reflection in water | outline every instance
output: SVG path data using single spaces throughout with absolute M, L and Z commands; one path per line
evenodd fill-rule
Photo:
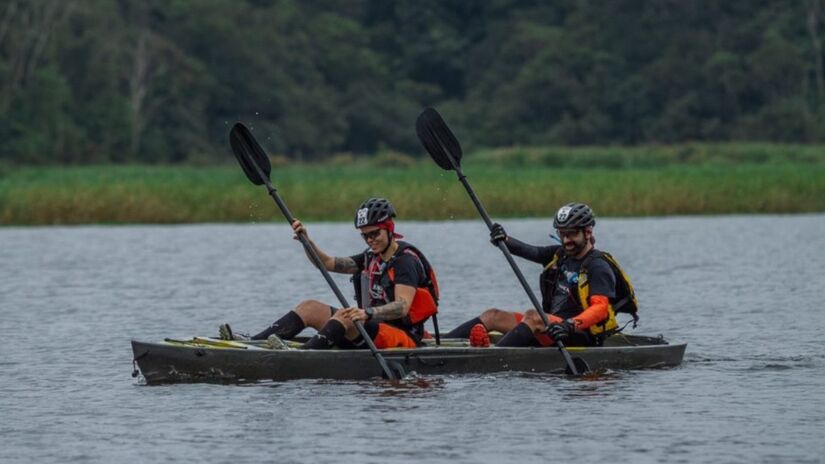
M 439 377 L 431 378 L 427 378 L 421 377 L 415 374 L 411 374 L 400 380 L 392 381 L 383 379 L 373 384 L 373 388 L 365 389 L 361 393 L 368 395 L 377 395 L 383 397 L 403 397 L 429 395 L 433 394 L 445 387 L 444 379 Z
M 381 392 L 381 396 L 401 396 L 410 394 L 415 395 L 424 393 L 429 394 L 434 393 L 435 391 L 443 389 L 445 384 L 443 378 L 432 378 L 428 379 L 416 376 L 409 376 L 399 381 L 384 381 L 392 388 L 386 388 Z

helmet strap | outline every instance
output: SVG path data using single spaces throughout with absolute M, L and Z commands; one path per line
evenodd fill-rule
M 387 230 L 388 241 L 387 245 L 380 253 L 382 256 L 389 249 L 393 242 L 394 233 Z

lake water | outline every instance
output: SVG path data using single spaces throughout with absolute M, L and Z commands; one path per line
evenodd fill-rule
M 213 335 L 220 323 L 231 322 L 236 330 L 259 330 L 304 298 L 336 301 L 284 224 L 38 228 L 0 228 L 0 361 L 0 462 L 359 462 L 562 462 L 577 459 L 598 462 L 825 463 L 825 352 L 822 295 L 825 288 L 825 215 L 602 219 L 596 228 L 597 246 L 616 255 L 634 281 L 641 304 L 641 325 L 631 333 L 657 335 L 689 344 L 684 363 L 679 368 L 612 373 L 601 379 L 583 380 L 563 376 L 511 374 L 434 378 L 427 388 L 372 382 L 299 381 L 245 385 L 173 385 L 149 387 L 132 378 L 130 339 L 159 340 L 170 336 Z M 491 306 L 523 310 L 529 303 L 498 250 L 489 245 L 481 221 L 401 223 L 397 229 L 426 252 L 439 274 L 442 291 L 441 327 L 445 330 Z M 348 256 L 364 246 L 350 224 L 308 224 L 311 237 L 331 254 Z M 505 220 L 508 233 L 531 243 L 548 243 L 549 220 Z M 519 260 L 529 280 L 536 283 L 539 266 Z M 349 282 L 343 277 L 336 279 L 349 296 Z

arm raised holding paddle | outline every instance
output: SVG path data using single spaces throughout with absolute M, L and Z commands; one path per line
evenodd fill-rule
M 320 260 L 323 264 L 326 270 L 333 272 L 347 274 L 354 274 L 358 272 L 358 266 L 351 257 L 334 257 L 327 254 L 322 250 L 310 239 L 305 226 L 296 217 L 292 223 L 294 235 L 293 239 L 300 241 L 300 236 L 303 235 L 306 239 L 307 243 L 312 247 Z M 314 259 L 309 249 L 305 249 L 308 258 L 314 265 Z

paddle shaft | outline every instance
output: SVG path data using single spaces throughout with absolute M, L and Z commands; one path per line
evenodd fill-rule
M 337 298 L 342 308 L 348 308 L 349 304 L 344 296 L 324 265 L 314 248 L 309 241 L 306 235 L 302 233 L 296 235 L 303 246 L 314 265 L 318 267 L 328 284 Z M 291 224 L 296 220 L 291 213 L 278 194 L 276 189 L 268 181 L 266 185 L 270 196 L 274 199 L 287 221 Z
M 513 258 L 504 241 L 498 241 L 497 246 L 501 250 L 528 296 L 531 302 L 541 318 L 546 328 L 549 328 L 550 322 L 541 305 Z M 448 157 L 461 183 L 462 183 L 490 231 L 492 231 L 493 223 L 485 209 L 467 180 L 459 164 L 455 162 L 452 156 L 448 154 Z M 569 368 L 573 375 L 580 375 L 571 356 L 564 345 L 560 340 L 555 340 L 556 343 Z
M 297 234 L 298 239 L 302 244 L 313 263 L 321 272 L 328 284 L 335 294 L 343 308 L 349 307 L 348 303 L 335 282 L 330 275 L 314 248 L 305 234 Z M 373 341 L 365 329 L 360 321 L 354 321 L 354 325 L 387 376 L 391 380 L 397 380 L 395 375 L 388 365 L 385 359 L 379 352 Z M 269 194 L 274 200 L 284 216 L 291 226 L 295 219 L 269 179 L 261 170 L 257 163 L 252 163 L 266 186 Z

